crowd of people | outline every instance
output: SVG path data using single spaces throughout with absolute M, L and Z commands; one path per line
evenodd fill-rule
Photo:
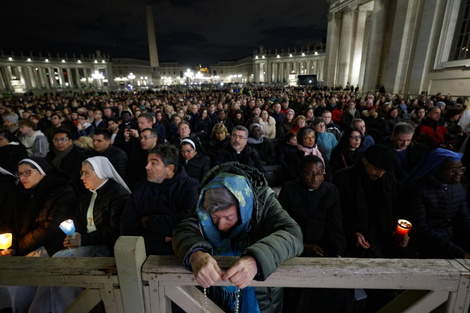
M 147 254 L 164 255 L 175 254 L 194 275 L 206 294 L 228 312 L 281 312 L 282 307 L 290 312 L 302 312 L 313 307 L 320 312 L 374 312 L 397 295 L 397 291 L 328 289 L 286 289 L 284 297 L 281 289 L 249 288 L 252 279 L 265 280 L 283 261 L 296 256 L 315 257 L 402 258 L 470 258 L 470 217 L 468 202 L 466 168 L 469 158 L 470 110 L 463 99 L 440 94 L 411 98 L 383 93 L 358 94 L 349 90 L 321 90 L 299 87 L 252 87 L 231 89 L 170 89 L 153 92 L 127 92 L 13 97 L 0 99 L 0 231 L 13 233 L 13 246 L 3 255 L 65 257 L 76 256 L 113 256 L 113 244 L 120 235 L 144 236 Z M 80 294 L 80 289 L 5 287 L 11 302 L 0 304 L 0 309 L 11 307 L 14 312 L 60 312 Z M 222 272 L 212 256 L 230 255 L 241 257 L 228 271 Z M 283 186 L 269 186 L 264 173 L 273 164 L 282 178 Z M 407 219 L 412 225 L 409 235 L 398 238 L 395 232 L 397 219 Z M 65 235 L 58 226 L 69 218 L 75 222 L 76 231 Z M 218 280 L 230 280 L 235 287 L 212 287 Z

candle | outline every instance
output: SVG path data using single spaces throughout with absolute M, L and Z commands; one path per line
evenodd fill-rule
M 395 238 L 397 243 L 401 242 L 409 231 L 411 229 L 412 225 L 409 221 L 403 219 L 399 219 L 397 223 L 397 229 L 396 227 Z
M 72 219 L 70 219 L 63 221 L 59 226 L 62 231 L 67 235 L 71 235 L 75 232 L 75 228 L 74 223 Z
M 12 244 L 12 234 L 10 233 L 3 233 L 5 234 L 0 234 L 0 249 L 4 250 L 10 248 Z

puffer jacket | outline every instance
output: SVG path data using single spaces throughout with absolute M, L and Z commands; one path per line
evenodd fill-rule
M 20 182 L 4 203 L 0 204 L 1 209 L 0 222 L 0 229 L 4 232 L 13 232 L 13 248 L 16 250 L 15 255 L 22 256 L 27 254 L 42 246 L 44 246 L 51 257 L 56 252 L 63 249 L 63 243 L 65 235 L 59 227 L 60 223 L 67 219 L 75 219 L 74 213 L 77 211 L 77 196 L 70 182 L 70 178 L 63 172 L 53 169 L 33 188 L 26 190 Z
M 271 274 L 285 261 L 302 253 L 303 249 L 303 237 L 299 226 L 287 213 L 276 199 L 274 191 L 270 188 L 264 176 L 256 169 L 234 162 L 228 162 L 215 167 L 207 173 L 200 185 L 201 189 L 219 173 L 224 172 L 246 176 L 251 183 L 254 193 L 254 205 L 249 236 L 251 244 L 241 255 L 249 255 L 255 258 L 258 265 L 259 273 L 255 276 L 255 280 L 263 281 Z M 199 228 L 199 222 L 196 215 L 192 215 L 183 220 L 174 230 L 172 240 L 173 249 L 177 257 L 186 264 L 192 252 L 196 249 L 202 249 L 212 254 L 212 245 L 204 239 Z M 282 288 L 273 288 L 255 287 L 258 302 L 261 312 L 282 312 Z
M 432 174 L 429 174 L 422 179 L 411 185 L 406 189 L 404 199 L 404 211 L 406 216 L 413 225 L 410 231 L 410 242 L 418 252 L 422 258 L 462 258 L 468 253 L 470 253 L 470 215 L 466 198 L 466 191 L 462 184 L 449 185 L 445 185 L 439 182 Z

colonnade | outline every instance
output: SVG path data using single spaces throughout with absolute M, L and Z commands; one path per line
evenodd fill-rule
M 0 90 L 7 90 L 13 92 L 20 93 L 37 89 L 51 90 L 71 88 L 76 89 L 92 87 L 95 88 L 100 88 L 107 84 L 109 75 L 112 73 L 110 63 L 104 60 L 79 60 L 69 61 L 64 59 L 60 60 L 54 60 L 46 59 L 43 61 L 33 61 L 30 57 L 24 60 L 11 57 L 0 56 Z
M 254 82 L 261 83 L 289 83 L 289 75 L 293 74 L 298 75 L 303 75 L 310 74 L 317 75 L 317 81 L 323 81 L 324 77 L 325 53 L 312 52 L 310 53 L 303 53 L 299 56 L 288 55 L 282 56 L 278 54 L 270 55 L 255 55 L 253 62 L 253 70 Z

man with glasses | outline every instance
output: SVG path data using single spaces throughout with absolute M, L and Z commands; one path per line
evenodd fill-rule
M 83 185 L 80 179 L 79 173 L 81 168 L 81 163 L 85 160 L 86 156 L 85 151 L 79 147 L 73 144 L 71 132 L 68 128 L 60 127 L 54 131 L 52 140 L 53 146 L 45 158 L 54 165 L 70 175 L 75 186 L 82 189 Z
M 298 170 L 300 179 L 287 182 L 281 189 L 278 200 L 282 206 L 299 225 L 302 230 L 304 251 L 301 257 L 345 257 L 346 243 L 343 231 L 341 205 L 338 190 L 335 185 L 324 181 L 325 170 L 323 162 L 320 158 L 314 155 L 307 155 L 301 159 Z M 285 288 L 284 308 L 289 312 L 307 312 L 314 306 L 318 312 L 347 312 L 352 305 L 352 290 L 344 291 L 328 289 L 315 289 Z
M 438 148 L 431 151 L 410 174 L 411 181 L 405 183 L 403 214 L 413 225 L 409 236 L 413 239 L 410 242 L 419 254 L 419 258 L 443 258 L 448 259 L 459 258 L 470 259 L 470 216 L 467 198 L 467 191 L 460 181 L 466 169 L 462 164 L 462 154 L 445 149 Z
M 223 149 L 219 150 L 218 154 L 214 161 L 214 165 L 218 165 L 222 163 L 229 162 L 238 162 L 244 164 L 257 169 L 264 173 L 265 171 L 264 169 L 258 153 L 253 147 L 247 145 L 248 139 L 248 130 L 245 126 L 238 125 L 233 128 L 230 140 L 230 145 Z

